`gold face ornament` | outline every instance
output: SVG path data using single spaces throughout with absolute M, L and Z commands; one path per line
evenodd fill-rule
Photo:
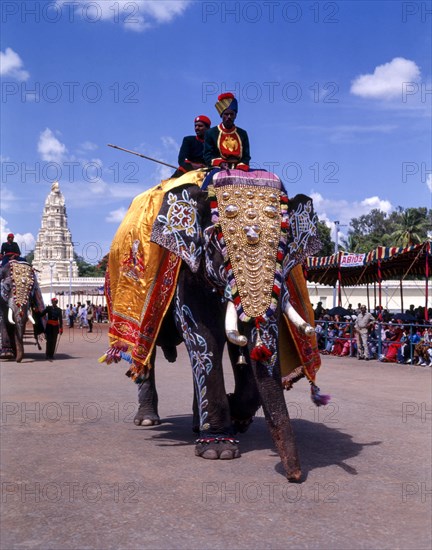
M 251 317 L 257 317 L 263 315 L 270 306 L 276 269 L 277 251 L 280 239 L 281 227 L 280 200 L 279 190 L 269 187 L 256 186 L 244 184 L 240 186 L 230 185 L 214 188 L 218 204 L 219 220 L 244 312 Z

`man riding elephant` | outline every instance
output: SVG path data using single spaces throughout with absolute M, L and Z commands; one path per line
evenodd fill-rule
M 204 145 L 204 159 L 207 165 L 213 167 L 218 167 L 224 169 L 235 167 L 242 170 L 249 170 L 250 154 L 248 133 L 244 130 L 235 126 L 234 122 L 237 116 L 238 108 L 238 104 L 237 100 L 232 93 L 225 93 L 218 96 L 218 100 L 215 106 L 222 119 L 221 124 L 212 128 L 206 133 Z
M 205 162 L 203 156 L 205 136 L 211 125 L 211 121 L 206 115 L 197 115 L 194 120 L 195 136 L 187 136 L 183 138 L 178 157 L 179 168 L 178 168 L 172 177 L 179 177 L 185 173 L 205 166 Z
M 2 260 L 2 266 L 6 264 L 10 259 L 20 257 L 21 253 L 19 246 L 14 240 L 14 233 L 9 233 L 7 237 L 7 241 L 2 243 L 0 255 L 1 253 Z

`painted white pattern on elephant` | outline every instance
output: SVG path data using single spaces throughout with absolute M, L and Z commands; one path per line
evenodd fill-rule
M 206 340 L 197 332 L 193 331 L 192 327 L 199 328 L 193 317 L 191 310 L 186 305 L 180 306 L 180 299 L 177 291 L 176 297 L 175 316 L 181 327 L 182 331 L 182 336 L 190 357 L 195 383 L 197 401 L 200 420 L 200 430 L 204 431 L 210 427 L 206 422 L 208 415 L 207 407 L 209 402 L 206 398 L 207 390 L 204 373 L 209 374 L 213 367 L 212 359 L 213 353 L 208 351 Z

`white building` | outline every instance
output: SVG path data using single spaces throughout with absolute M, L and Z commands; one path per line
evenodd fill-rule
M 56 296 L 59 300 L 60 307 L 64 308 L 69 303 L 82 302 L 89 299 L 96 304 L 105 304 L 102 288 L 104 284 L 104 277 L 79 277 L 77 264 L 73 256 L 73 244 L 71 232 L 68 227 L 65 201 L 58 182 L 54 182 L 46 199 L 34 253 L 33 267 L 37 270 L 38 281 L 41 287 L 45 303 L 49 303 L 51 297 Z

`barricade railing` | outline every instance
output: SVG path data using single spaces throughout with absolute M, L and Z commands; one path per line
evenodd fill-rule
M 409 344 L 409 363 L 413 365 L 415 347 L 419 342 L 411 342 L 413 335 L 419 331 L 423 333 L 425 329 L 430 328 L 432 324 L 420 323 L 413 323 L 405 322 L 401 323 L 387 322 L 386 323 L 377 321 L 374 326 L 375 337 L 369 333 L 368 340 L 369 350 L 371 358 L 378 359 L 383 356 L 383 350 L 387 350 L 388 346 L 395 344 L 401 346 L 405 343 Z M 353 357 L 357 355 L 357 340 L 354 328 L 355 321 L 344 321 L 340 322 L 332 320 L 318 320 L 314 322 L 316 326 L 320 325 L 324 329 L 317 334 L 318 345 L 320 352 L 326 351 L 327 353 L 331 353 L 329 344 L 333 345 L 336 340 L 344 342 L 350 341 L 349 354 L 344 355 Z M 404 341 L 385 338 L 382 333 L 389 327 L 397 327 L 405 331 L 408 330 L 408 341 Z M 333 326 L 337 327 L 337 334 L 328 334 Z M 349 336 L 344 330 L 349 325 Z

